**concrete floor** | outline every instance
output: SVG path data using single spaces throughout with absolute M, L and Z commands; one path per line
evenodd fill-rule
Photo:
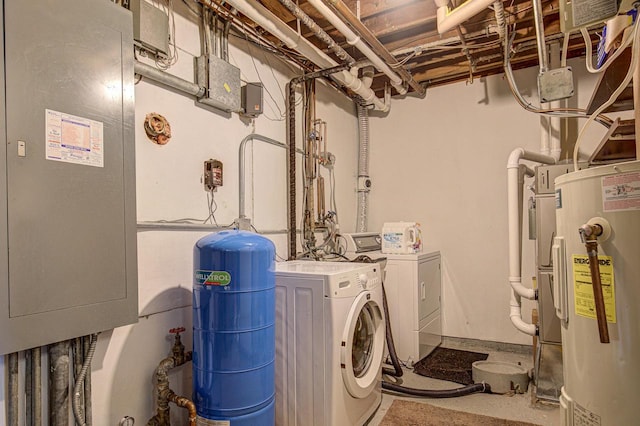
M 429 399 L 413 397 L 401 397 L 383 391 L 382 401 L 381 405 L 369 424 L 371 426 L 378 426 L 387 411 L 395 399 L 402 399 L 417 402 L 424 402 L 440 407 L 490 416 L 533 423 L 545 426 L 555 426 L 560 424 L 559 409 L 557 404 L 541 402 L 532 403 L 531 388 L 529 385 L 529 390 L 526 394 L 509 395 L 487 394 L 475 394 L 458 398 L 440 399 Z M 533 360 L 532 355 L 521 350 L 518 353 L 511 351 L 512 347 L 496 345 L 489 345 L 476 341 L 456 341 L 448 340 L 443 343 L 444 347 L 488 353 L 490 361 L 499 361 L 515 363 L 519 362 L 528 369 L 533 368 Z M 411 370 L 405 369 L 403 379 L 403 385 L 416 388 L 437 389 L 459 388 L 460 384 L 425 377 L 414 374 Z

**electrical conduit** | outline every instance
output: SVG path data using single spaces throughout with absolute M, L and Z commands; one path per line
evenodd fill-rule
M 515 327 L 524 333 L 531 335 L 537 335 L 536 325 L 523 322 L 521 312 L 521 296 L 530 299 L 537 299 L 537 291 L 523 286 L 521 281 L 521 257 L 522 209 L 524 174 L 531 171 L 520 171 L 527 168 L 519 163 L 522 159 L 547 164 L 555 164 L 555 160 L 549 156 L 526 151 L 522 148 L 517 148 L 511 152 L 508 160 L 507 169 L 508 191 L 508 219 L 509 241 L 509 280 L 512 292 L 510 303 L 510 318 Z
M 334 60 L 292 29 L 266 8 L 254 0 L 231 0 L 226 2 L 255 22 L 267 31 L 278 38 L 290 48 L 296 50 L 321 68 L 330 68 L 339 65 Z M 389 99 L 380 100 L 376 95 L 374 91 L 364 85 L 361 80 L 354 76 L 349 72 L 344 70 L 331 75 L 334 79 L 342 85 L 350 89 L 365 100 L 366 104 L 373 104 L 376 110 L 387 112 L 389 108 Z M 210 7 L 216 8 L 211 0 L 202 0 L 202 2 Z

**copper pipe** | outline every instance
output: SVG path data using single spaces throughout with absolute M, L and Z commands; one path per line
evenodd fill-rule
M 197 414 L 195 404 L 190 400 L 188 398 L 176 395 L 170 388 L 168 391 L 167 400 L 173 402 L 178 406 L 184 408 L 188 409 L 189 421 L 189 426 L 196 426 L 196 422 Z
M 602 287 L 599 267 L 598 254 L 598 244 L 596 239 L 590 239 L 585 242 L 588 255 L 590 269 L 592 281 L 592 287 L 594 295 L 594 301 L 600 341 L 602 343 L 608 343 L 610 342 Z
M 353 13 L 345 4 L 342 0 L 322 0 L 331 8 L 345 21 L 368 43 L 375 53 L 379 56 L 392 68 L 397 71 L 404 81 L 408 83 L 420 96 L 424 96 L 427 90 L 416 81 L 413 77 L 396 59 L 384 46 L 377 38 Z

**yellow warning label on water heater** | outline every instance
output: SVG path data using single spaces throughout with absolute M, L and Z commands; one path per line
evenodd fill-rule
M 594 298 L 588 255 L 572 255 L 574 286 L 574 291 L 575 311 L 577 315 L 589 318 L 596 318 Z M 614 275 L 613 258 L 610 256 L 598 256 L 601 281 L 605 307 L 607 322 L 612 323 L 616 323 Z

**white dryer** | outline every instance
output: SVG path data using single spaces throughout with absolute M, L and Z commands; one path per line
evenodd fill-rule
M 345 254 L 348 258 L 365 255 L 373 259 L 386 258 L 384 276 L 384 282 L 387 298 L 390 323 L 398 358 L 404 362 L 416 362 L 428 355 L 442 342 L 441 301 L 441 256 L 439 251 L 410 254 L 386 254 L 381 252 L 381 238 L 377 232 L 364 233 L 342 234 L 345 245 Z
M 362 425 L 374 414 L 381 402 L 381 370 L 385 339 L 385 332 L 380 269 L 379 265 L 343 262 L 290 261 L 276 264 L 276 425 L 281 426 L 335 426 Z

